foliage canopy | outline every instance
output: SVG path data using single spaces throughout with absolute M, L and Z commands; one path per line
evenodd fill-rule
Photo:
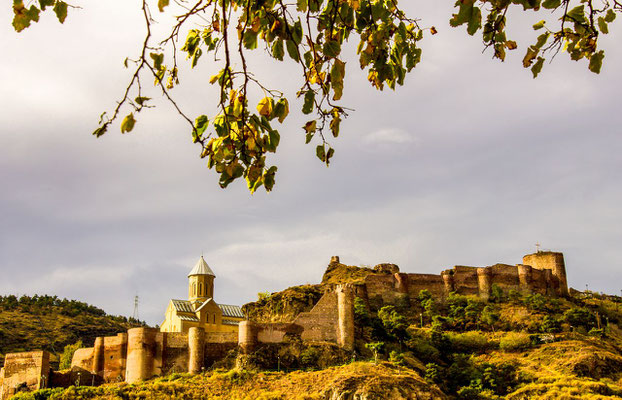
M 220 175 L 219 185 L 224 188 L 238 178 L 244 178 L 251 193 L 263 186 L 268 192 L 273 188 L 277 167 L 268 165 L 265 157 L 278 149 L 280 133 L 274 126 L 276 122 L 282 123 L 290 113 L 290 102 L 281 90 L 266 87 L 247 66 L 248 53 L 260 49 L 277 62 L 288 60 L 298 66 L 301 82 L 296 96 L 304 100 L 301 113 L 310 117 L 303 127 L 306 143 L 314 142 L 316 156 L 328 166 L 335 152 L 329 141 L 339 135 L 341 122 L 350 110 L 339 102 L 343 94 L 346 63 L 342 48 L 347 41 L 356 40 L 360 68 L 366 71 L 368 82 L 378 90 L 403 85 L 407 74 L 421 61 L 422 53 L 419 43 L 425 34 L 436 34 L 436 27 L 424 27 L 420 21 L 406 15 L 393 0 L 248 0 L 141 0 L 146 33 L 138 58 L 125 60 L 125 66 L 132 69 L 129 84 L 112 112 L 102 114 L 98 128 L 92 133 L 98 137 L 103 136 L 114 121 L 121 118 L 120 129 L 122 133 L 131 132 L 135 126 L 137 115 L 146 108 L 152 107 L 143 80 L 153 78 L 156 87 L 189 125 L 193 142 L 201 145 L 201 158 L 207 158 L 207 166 Z M 536 77 L 541 72 L 546 58 L 563 51 L 573 60 L 586 59 L 590 71 L 600 73 L 605 52 L 598 47 L 598 36 L 609 32 L 609 26 L 622 10 L 622 3 L 616 0 L 458 0 L 449 22 L 454 27 L 465 25 L 468 35 L 481 34 L 485 49 L 491 49 L 493 57 L 503 61 L 508 51 L 517 49 L 518 44 L 506 36 L 507 12 L 515 8 L 525 11 L 548 10 L 550 18 L 535 23 L 532 29 L 541 32 L 534 44 L 527 47 L 522 63 Z M 209 83 L 218 87 L 220 93 L 211 115 L 188 116 L 173 100 L 173 90 L 180 82 L 178 58 L 183 53 L 193 69 L 210 53 L 219 65 L 219 72 L 212 76 Z M 62 24 L 73 6 L 62 0 L 38 0 L 38 4 L 25 5 L 23 0 L 13 0 L 13 26 L 18 33 L 38 21 L 41 13 L 51 10 Z M 152 12 L 157 7 L 159 12 L 176 16 L 164 37 L 155 37 L 152 28 L 156 21 Z

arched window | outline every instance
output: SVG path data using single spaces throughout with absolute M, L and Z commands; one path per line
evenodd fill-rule
M 216 324 L 216 314 L 213 314 L 213 323 Z
M 204 295 L 203 290 L 203 284 L 201 283 L 199 283 L 199 296 L 203 296 Z
M 196 283 L 193 283 L 193 295 L 196 296 Z

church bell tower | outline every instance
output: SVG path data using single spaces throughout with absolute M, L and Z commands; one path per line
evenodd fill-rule
M 208 299 L 213 297 L 214 293 L 214 280 L 215 276 L 214 274 L 202 256 L 188 275 L 189 283 L 189 294 L 188 299 L 193 305 L 195 309 Z

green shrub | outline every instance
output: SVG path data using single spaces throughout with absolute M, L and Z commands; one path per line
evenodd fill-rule
M 59 368 L 62 370 L 71 368 L 71 364 L 73 356 L 76 350 L 82 347 L 82 341 L 80 340 L 75 343 L 65 346 L 63 352 L 60 357 Z
M 500 339 L 499 344 L 500 349 L 507 352 L 522 351 L 526 350 L 532 346 L 532 342 L 529 335 L 525 333 L 519 332 L 509 332 L 504 336 Z
M 316 367 L 318 359 L 320 354 L 318 349 L 314 347 L 308 347 L 302 351 L 300 356 L 300 360 L 301 364 L 305 367 Z
M 406 343 L 407 348 L 418 358 L 425 362 L 428 361 L 436 361 L 440 358 L 440 353 L 438 349 L 431 344 L 431 340 L 422 335 L 413 335 L 413 337 L 409 340 Z
M 492 343 L 488 339 L 485 335 L 475 331 L 469 331 L 471 332 L 459 333 L 449 333 L 448 337 L 451 343 L 453 350 L 458 353 L 482 353 L 493 347 Z

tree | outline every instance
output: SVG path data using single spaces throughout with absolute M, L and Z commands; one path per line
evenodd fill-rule
M 244 177 L 251 193 L 263 186 L 268 192 L 273 188 L 277 166 L 268 166 L 266 157 L 277 150 L 280 139 L 279 131 L 272 126 L 275 119 L 281 124 L 289 114 L 289 101 L 281 90 L 266 87 L 247 66 L 248 52 L 260 48 L 275 60 L 284 61 L 287 57 L 300 68 L 301 84 L 296 96 L 304 99 L 302 114 L 313 115 L 303 126 L 307 143 L 314 142 L 317 157 L 328 166 L 334 153 L 329 141 L 339 135 L 341 123 L 350 109 L 338 103 L 343 94 L 346 69 L 342 48 L 347 41 L 356 39 L 360 68 L 367 71 L 369 84 L 381 91 L 386 86 L 392 89 L 404 83 L 405 77 L 421 60 L 422 51 L 418 44 L 425 34 L 435 35 L 435 26 L 423 26 L 420 21 L 408 16 L 398 7 L 397 0 L 297 0 L 294 4 L 279 0 L 199 0 L 195 2 L 158 0 L 157 7 L 160 12 L 175 16 L 175 21 L 162 37 L 155 37 L 154 0 L 141 0 L 146 33 L 137 58 L 124 60 L 127 68 L 132 67 L 128 86 L 110 114 L 104 112 L 93 135 L 100 137 L 106 133 L 110 125 L 129 110 L 119 125 L 122 133 L 133 131 L 139 113 L 152 106 L 144 80 L 153 78 L 156 87 L 189 125 L 193 142 L 201 145 L 201 158 L 207 158 L 207 166 L 220 175 L 219 185 L 224 188 L 236 179 Z M 506 37 L 507 12 L 522 6 L 523 11 L 549 10 L 551 24 L 545 20 L 535 23 L 532 29 L 541 32 L 534 44 L 528 47 L 522 62 L 536 77 L 542 69 L 547 54 L 553 57 L 562 49 L 574 60 L 587 59 L 589 71 L 600 73 L 604 55 L 597 42 L 599 35 L 608 33 L 610 25 L 622 9 L 620 0 L 462 0 L 457 0 L 449 23 L 455 27 L 465 25 L 469 36 L 480 32 L 486 49 L 491 48 L 494 59 L 505 60 L 506 52 L 517 49 L 518 43 Z M 213 54 L 221 69 L 208 82 L 218 87 L 217 111 L 210 115 L 188 116 L 173 99 L 173 89 L 180 83 L 179 52 L 185 54 L 192 68 L 196 67 L 203 55 Z M 72 5 L 62 0 L 41 0 L 27 7 L 22 0 L 13 0 L 13 27 L 19 32 L 38 21 L 42 12 L 52 10 L 60 22 L 64 22 Z M 178 40 L 181 33 L 186 40 Z
M 76 350 L 82 347 L 82 341 L 80 340 L 75 343 L 65 346 L 63 352 L 60 357 L 59 366 L 60 370 L 71 368 L 71 364 L 73 356 Z
M 408 331 L 407 333 L 408 324 L 405 316 L 396 311 L 395 307 L 389 305 L 381 308 L 378 313 L 378 316 L 381 320 L 383 325 L 387 332 L 399 342 L 401 346 L 404 341 L 408 339 Z
M 385 343 L 383 342 L 370 342 L 372 343 L 367 343 L 366 342 L 365 347 L 373 352 L 374 356 L 374 363 L 378 363 L 378 358 L 379 352 L 381 352 L 384 347 Z

